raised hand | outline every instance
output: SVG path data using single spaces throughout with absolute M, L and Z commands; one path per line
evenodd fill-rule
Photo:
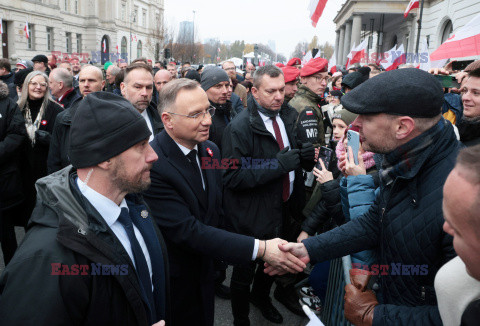
M 262 254 L 262 258 L 276 273 L 271 275 L 279 275 L 287 273 L 295 273 L 302 272 L 306 266 L 306 263 L 288 251 L 284 251 L 280 250 L 280 245 L 284 244 L 288 244 L 288 242 L 279 238 L 269 240 L 265 241 L 267 242 L 261 241 L 261 245 L 259 249 L 259 254 Z M 261 250 L 264 246 L 265 255 Z M 266 247 L 263 245 L 266 244 Z
M 353 151 L 351 147 L 348 147 L 348 155 L 345 164 L 345 174 L 349 176 L 366 175 L 366 170 L 362 155 L 361 154 L 361 150 L 359 150 L 358 157 L 359 164 L 357 166 L 354 161 Z

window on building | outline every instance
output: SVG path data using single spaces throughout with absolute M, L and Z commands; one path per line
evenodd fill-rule
M 29 38 L 27 40 L 27 49 L 32 50 L 34 50 L 34 25 L 30 24 L 28 24 L 28 28 Z
M 139 24 L 138 17 L 138 8 L 136 5 L 134 8 L 133 16 L 133 20 L 134 24 L 136 21 L 137 25 Z
M 66 51 L 67 53 L 71 53 L 72 51 L 72 37 L 70 32 L 66 32 Z
M 53 28 L 51 27 L 46 27 L 47 39 L 47 51 L 53 51 Z
M 78 0 L 74 0 L 74 13 L 77 14 L 79 13 L 78 2 Z
M 124 2 L 122 2 L 121 7 L 121 20 L 124 21 L 126 20 L 126 3 Z
M 145 27 L 147 26 L 147 12 L 144 8 L 142 11 L 142 26 Z
M 81 53 L 82 51 L 82 34 L 76 34 L 77 51 L 77 53 Z
M 441 42 L 439 43 L 443 44 L 450 36 L 453 30 L 453 26 L 451 21 L 449 20 L 450 21 L 446 22 L 441 38 Z
M 122 37 L 121 44 L 121 56 L 124 60 L 125 59 L 127 58 L 127 39 L 124 35 L 124 37 Z
M 64 0 L 64 9 L 65 11 L 69 11 L 69 0 Z
M 142 56 L 142 42 L 139 40 L 137 44 L 137 58 L 143 57 Z

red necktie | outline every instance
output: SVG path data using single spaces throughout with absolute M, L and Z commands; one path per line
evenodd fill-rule
M 275 116 L 271 118 L 275 135 L 275 137 L 279 146 L 281 151 L 284 147 L 284 143 L 283 140 L 278 123 L 276 122 L 276 118 Z M 288 173 L 284 176 L 283 181 L 283 187 L 282 198 L 285 203 L 288 199 L 290 194 L 290 188 L 289 173 Z

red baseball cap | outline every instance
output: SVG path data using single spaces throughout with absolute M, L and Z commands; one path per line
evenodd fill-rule
M 295 57 L 293 58 L 289 61 L 288 60 L 287 66 L 301 65 L 301 60 L 298 58 Z
M 296 80 L 300 74 L 300 70 L 295 67 L 291 66 L 285 66 L 287 67 L 282 67 L 281 69 L 283 72 L 285 80 L 285 83 L 291 82 Z
M 303 77 L 309 76 L 319 72 L 327 72 L 328 68 L 328 60 L 327 60 L 323 58 L 313 58 L 315 59 L 311 59 L 308 63 L 304 65 L 302 69 L 301 68 L 300 76 Z

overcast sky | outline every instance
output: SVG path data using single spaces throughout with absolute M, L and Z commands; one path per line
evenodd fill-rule
M 334 44 L 335 40 L 335 26 L 333 20 L 344 1 L 336 0 L 328 1 L 324 11 L 315 29 L 311 24 L 308 8 L 310 0 L 240 0 L 236 1 L 214 0 L 165 0 L 165 18 L 167 26 L 173 26 L 177 34 L 180 22 L 185 20 L 192 21 L 195 12 L 196 39 L 217 38 L 221 41 L 245 40 L 246 43 L 259 43 L 268 44 L 269 40 L 275 40 L 277 52 L 283 54 L 289 59 L 297 43 L 301 41 L 310 42 L 314 35 L 318 36 L 320 43 L 327 41 Z

